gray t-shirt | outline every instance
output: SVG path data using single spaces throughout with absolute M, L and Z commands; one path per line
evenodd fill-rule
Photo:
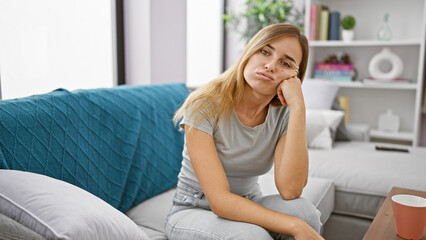
M 213 137 L 218 154 L 223 166 L 232 192 L 239 195 L 246 195 L 256 186 L 257 182 L 258 176 L 269 171 L 273 164 L 274 151 L 279 138 L 285 134 L 287 130 L 289 115 L 289 109 L 287 106 L 283 107 L 275 107 L 270 104 L 265 122 L 254 127 L 243 126 L 234 110 L 228 121 L 216 121 L 212 119 L 207 119 L 203 121 L 196 126 L 192 126 L 191 119 L 185 114 L 179 126 L 183 128 L 185 124 L 207 133 Z M 183 152 L 182 168 L 179 174 L 179 181 L 201 191 L 201 187 L 191 164 L 185 141 Z

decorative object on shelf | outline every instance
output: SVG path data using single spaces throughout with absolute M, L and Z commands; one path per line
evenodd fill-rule
M 225 26 L 238 33 L 241 37 L 241 38 L 247 42 L 256 33 L 261 29 L 271 24 L 282 22 L 293 24 L 297 26 L 303 31 L 304 26 L 303 19 L 304 21 L 303 13 L 296 8 L 293 0 L 281 1 L 283 0 L 266 0 L 262 1 L 258 0 L 245 0 L 246 9 L 245 12 L 237 13 L 232 12 L 230 9 L 226 9 L 226 14 L 222 15 L 226 23 Z M 241 28 L 242 24 L 245 28 Z
M 388 41 L 392 39 L 392 35 L 388 22 L 389 16 L 390 15 L 386 13 L 384 16 L 384 20 L 380 27 L 378 32 L 377 35 L 378 40 L 384 41 Z
M 341 96 L 338 98 L 339 104 L 339 105 L 344 111 L 344 121 L 347 125 L 349 121 L 349 114 L 350 102 L 350 98 L 347 96 Z
M 350 15 L 345 15 L 347 16 L 344 16 L 341 22 L 341 24 L 343 28 L 342 35 L 342 40 L 346 42 L 349 42 L 353 40 L 354 36 L 354 29 L 356 21 L 354 17 Z
M 398 132 L 399 128 L 400 121 L 398 116 L 394 114 L 393 113 L 391 109 L 388 109 L 386 113 L 379 116 L 378 123 L 378 129 L 381 131 L 394 132 Z
M 383 80 L 387 80 L 396 79 L 400 77 L 403 71 L 404 66 L 402 61 L 400 57 L 394 53 L 388 48 L 383 48 L 379 53 L 373 56 L 369 63 L 369 68 L 368 68 L 370 76 L 375 79 Z M 380 68 L 380 66 L 384 61 L 390 62 L 392 66 L 391 70 L 387 72 L 383 72 Z

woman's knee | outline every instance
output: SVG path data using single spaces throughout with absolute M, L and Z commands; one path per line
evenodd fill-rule
M 321 223 L 320 216 L 321 218 L 321 213 L 312 203 L 307 200 L 303 198 L 298 198 L 290 201 L 295 201 L 294 205 L 297 210 L 295 213 L 295 216 L 303 220 L 319 233 L 322 225 Z
M 203 209 L 193 208 L 194 209 L 185 210 L 174 213 L 168 219 L 166 226 L 166 232 L 169 239 L 188 239 L 211 240 L 241 240 L 249 239 L 272 240 L 272 238 L 267 230 L 254 224 L 227 220 L 216 216 L 212 211 Z
M 317 210 L 313 204 L 304 198 L 299 198 L 292 200 L 285 200 L 279 195 L 273 195 L 269 196 L 262 197 L 256 201 L 263 206 L 275 211 L 277 211 L 285 214 L 294 216 L 300 218 L 306 222 L 314 229 L 318 232 L 320 232 L 321 224 L 322 226 L 320 219 L 321 213 Z

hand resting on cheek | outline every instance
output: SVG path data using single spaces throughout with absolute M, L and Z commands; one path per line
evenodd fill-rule
M 288 105 L 290 106 L 298 104 L 304 104 L 303 96 L 301 88 L 301 82 L 299 78 L 295 75 L 295 76 L 289 78 L 282 81 L 280 85 L 278 86 L 277 90 L 277 94 L 279 99 L 283 105 Z

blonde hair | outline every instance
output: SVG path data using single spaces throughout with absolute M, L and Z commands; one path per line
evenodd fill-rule
M 173 120 L 176 124 L 183 116 L 186 110 L 190 107 L 188 114 L 191 115 L 193 126 L 208 118 L 218 119 L 227 118 L 231 115 L 233 109 L 236 105 L 243 97 L 245 80 L 243 75 L 244 69 L 250 57 L 271 41 L 276 38 L 284 36 L 294 37 L 298 39 L 302 48 L 302 60 L 299 67 L 298 77 L 302 82 L 305 75 L 308 58 L 309 50 L 308 42 L 306 38 L 295 25 L 281 23 L 277 23 L 266 27 L 261 30 L 248 42 L 239 59 L 235 64 L 219 76 L 202 87 L 196 90 L 189 95 L 181 107 L 175 113 Z M 270 102 L 273 106 L 283 106 L 276 95 Z

